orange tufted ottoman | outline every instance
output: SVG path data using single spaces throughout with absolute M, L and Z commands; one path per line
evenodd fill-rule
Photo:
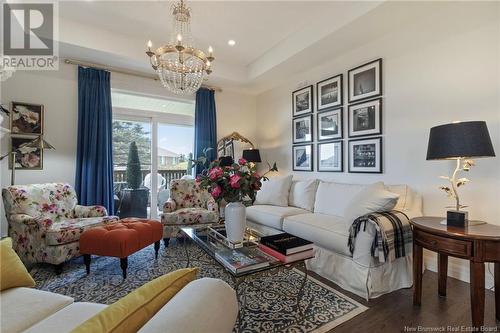
M 108 256 L 120 258 L 120 264 L 123 271 L 123 278 L 126 279 L 126 272 L 128 264 L 128 256 L 154 243 L 155 253 L 155 257 L 158 258 L 158 252 L 163 234 L 163 228 L 161 222 L 150 220 L 129 218 L 118 221 L 118 223 L 93 228 L 86 231 L 79 237 L 80 253 L 83 254 L 86 267 L 87 275 L 90 271 L 91 255 Z

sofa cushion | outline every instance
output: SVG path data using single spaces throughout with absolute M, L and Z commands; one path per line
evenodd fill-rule
M 366 187 L 353 197 L 351 201 L 345 209 L 345 219 L 352 223 L 357 218 L 364 215 L 376 212 L 383 212 L 392 210 L 395 206 L 400 195 L 398 194 L 387 191 L 382 183 L 376 183 Z
M 14 288 L 2 291 L 0 299 L 0 306 L 2 310 L 1 329 L 2 332 L 8 332 L 12 333 L 21 332 L 25 330 L 72 303 L 73 299 L 69 297 L 36 289 L 20 287 L 21 288 Z
M 394 210 L 403 211 L 407 211 L 411 209 L 412 207 L 413 202 L 414 198 L 414 193 L 411 188 L 407 185 L 401 184 L 403 185 L 386 185 L 386 189 L 391 192 L 399 194 L 399 198 L 395 207 L 394 206 Z
M 29 273 L 19 257 L 12 248 L 12 242 L 11 238 L 6 238 L 0 241 L 0 291 L 15 287 L 35 287 L 35 282 Z
M 309 213 L 307 210 L 302 209 L 294 207 L 286 207 L 267 205 L 255 205 L 247 208 L 247 219 L 253 222 L 270 227 L 276 229 L 283 230 L 283 219 L 288 216 Z
M 139 333 L 196 333 L 200 332 L 209 333 L 228 333 L 232 331 L 235 323 L 238 312 L 238 305 L 235 292 L 228 284 L 221 280 L 210 278 L 203 278 L 189 283 L 178 293 L 149 321 L 139 330 Z
M 135 333 L 171 299 L 176 294 L 186 285 L 195 279 L 198 271 L 198 268 L 185 268 L 161 276 L 145 284 L 109 306 L 97 314 L 74 329 L 71 333 L 89 333 L 87 332 L 100 333 L 110 332 L 117 333 Z
M 94 303 L 81 302 L 77 302 L 69 305 L 60 310 L 29 328 L 23 333 L 63 332 L 69 332 L 76 327 L 101 311 L 108 306 L 107 305 Z
M 367 185 L 355 184 L 347 184 L 321 181 L 318 186 L 318 189 L 316 195 L 316 199 L 314 208 L 314 212 L 329 215 L 344 216 L 345 209 L 355 195 Z
M 312 180 L 304 180 L 292 181 L 289 197 L 289 206 L 305 209 L 312 212 L 314 208 L 315 197 L 318 185 L 318 180 L 314 179 Z
M 348 232 L 344 218 L 337 216 L 314 213 L 307 213 L 309 214 L 304 214 L 286 217 L 283 223 L 283 230 L 289 233 L 313 242 L 316 245 L 334 252 L 348 256 L 352 256 L 348 247 Z
M 85 218 L 67 219 L 60 222 L 52 223 L 49 226 L 46 232 L 46 241 L 48 245 L 59 245 L 73 242 L 78 240 L 83 232 L 94 227 L 116 222 L 116 217 L 98 217 L 96 218 Z
M 284 207 L 288 206 L 288 199 L 291 185 L 292 181 L 292 175 L 286 176 L 269 178 L 269 180 L 262 182 L 262 188 L 257 192 L 256 199 L 254 204 L 259 205 L 269 205 L 280 206 Z

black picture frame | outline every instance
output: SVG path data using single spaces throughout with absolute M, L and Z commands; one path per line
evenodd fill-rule
M 314 109 L 313 87 L 314 86 L 310 85 L 309 86 L 296 90 L 292 92 L 292 116 L 295 117 L 305 115 L 312 113 L 313 113 Z M 306 93 L 306 92 L 309 94 L 307 98 L 307 108 L 303 110 L 297 110 L 296 99 L 299 95 Z
M 44 105 L 13 101 L 11 102 L 10 119 L 10 130 L 12 135 L 31 135 L 38 136 L 44 134 Z
M 313 144 L 303 144 L 299 145 L 293 145 L 292 148 L 292 170 L 295 171 L 299 171 L 310 172 L 314 171 L 314 155 Z M 301 147 L 309 148 L 310 162 L 308 167 L 301 168 L 297 167 L 296 160 L 297 162 L 296 153 L 296 149 L 303 148 Z
M 382 134 L 382 129 L 383 105 L 382 98 L 376 98 L 349 105 L 347 113 L 348 123 L 347 130 L 349 138 L 362 137 L 369 136 L 378 135 Z M 366 107 L 374 107 L 373 124 L 376 126 L 372 129 L 361 130 L 355 131 L 354 128 L 355 121 L 353 120 L 355 111 Z M 370 122 L 370 119 L 366 120 Z
M 335 140 L 341 139 L 344 137 L 343 114 L 343 107 L 338 107 L 340 108 L 335 108 L 317 113 L 316 118 L 316 137 L 318 142 L 330 141 Z M 322 130 L 321 119 L 326 116 L 330 114 L 335 114 L 336 112 L 339 116 L 339 127 L 338 125 L 339 132 L 337 135 L 325 136 L 322 135 Z
M 383 172 L 383 145 L 382 136 L 376 137 L 370 137 L 359 139 L 349 140 L 347 150 L 348 148 L 348 173 L 372 173 L 379 174 Z M 378 156 L 375 155 L 374 158 L 369 159 L 373 161 L 368 161 L 368 163 L 375 162 L 375 165 L 371 168 L 368 166 L 354 166 L 354 157 L 353 147 L 357 144 L 361 144 L 364 142 L 365 145 L 371 144 L 375 144 L 376 148 L 378 144 Z
M 344 147 L 343 140 L 335 140 L 337 141 L 326 142 L 322 142 L 317 144 L 317 171 L 320 172 L 343 172 L 344 170 Z M 340 168 L 334 169 L 328 169 L 322 168 L 321 163 L 321 147 L 325 145 L 333 145 L 338 144 L 340 147 L 340 154 L 339 152 L 340 160 Z
M 292 140 L 293 144 L 313 143 L 314 132 L 313 115 L 311 114 L 309 115 L 298 117 L 296 117 L 292 119 Z M 310 128 L 309 139 L 301 140 L 297 140 L 296 127 L 296 122 L 302 120 L 307 119 L 310 125 Z
M 351 103 L 374 98 L 383 95 L 382 76 L 382 58 L 377 59 L 351 69 L 348 72 L 348 102 Z M 355 75 L 362 75 L 362 73 L 365 73 L 365 78 L 360 77 L 357 79 L 366 81 L 366 85 L 370 88 L 373 83 L 373 89 L 365 93 L 356 94 L 356 90 L 354 87 L 356 80 Z M 371 75 L 367 72 L 373 70 L 374 70 L 374 74 L 373 81 L 370 77 Z
M 339 74 L 316 83 L 316 96 L 317 100 L 316 103 L 318 112 L 326 110 L 333 108 L 337 108 L 343 105 L 343 74 Z M 330 83 L 334 83 L 332 82 L 337 82 L 337 101 L 330 103 L 323 103 L 322 98 L 322 91 L 323 87 Z
M 28 136 L 23 136 L 13 135 L 10 139 L 10 147 L 12 152 L 16 151 L 16 159 L 17 160 L 13 161 L 13 154 L 10 155 L 9 160 L 9 169 L 16 168 L 16 170 L 43 170 L 43 149 L 40 147 L 33 148 L 31 147 L 20 148 L 21 145 L 27 144 L 35 140 L 38 137 Z

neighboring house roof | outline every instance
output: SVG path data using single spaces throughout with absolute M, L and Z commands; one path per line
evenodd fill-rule
M 176 153 L 161 147 L 158 147 L 158 156 L 174 157 L 181 157 L 179 156 L 181 155 Z

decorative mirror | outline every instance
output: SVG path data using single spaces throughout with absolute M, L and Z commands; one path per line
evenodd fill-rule
M 234 159 L 237 159 L 243 156 L 243 151 L 250 149 L 256 149 L 255 148 L 252 142 L 237 132 L 234 132 L 220 139 L 217 144 L 217 158 L 229 156 Z

